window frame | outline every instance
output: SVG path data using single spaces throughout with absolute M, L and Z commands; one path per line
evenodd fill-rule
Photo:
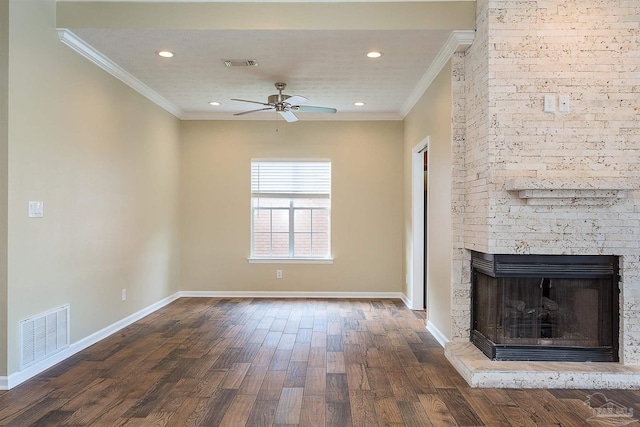
M 251 159 L 251 212 L 250 255 L 247 260 L 251 263 L 310 263 L 327 264 L 333 262 L 331 243 L 331 180 L 332 172 L 330 159 Z M 328 165 L 328 174 L 329 184 L 328 193 L 315 193 L 306 192 L 298 194 L 294 193 L 272 192 L 261 192 L 259 188 L 254 192 L 254 163 L 324 163 Z M 275 234 L 288 234 L 288 255 L 255 255 L 255 210 L 263 210 L 270 213 L 270 229 L 269 233 L 271 245 L 273 241 L 273 211 L 283 210 L 288 212 L 288 232 L 275 232 Z M 328 251 L 326 255 L 318 256 L 309 255 L 301 256 L 295 256 L 295 239 L 298 234 L 308 234 L 313 243 L 313 211 L 328 211 L 326 239 L 327 238 Z M 310 232 L 298 232 L 295 228 L 295 216 L 297 211 L 310 211 Z M 289 201 L 286 206 L 264 207 L 255 207 L 255 200 L 262 198 L 267 199 L 281 199 Z M 295 199 L 324 199 L 328 200 L 328 206 L 295 206 Z M 313 245 L 310 250 L 313 252 Z

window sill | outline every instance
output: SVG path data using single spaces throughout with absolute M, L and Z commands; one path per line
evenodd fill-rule
M 333 264 L 333 258 L 268 258 L 258 258 L 252 257 L 247 259 L 249 263 L 279 264 Z

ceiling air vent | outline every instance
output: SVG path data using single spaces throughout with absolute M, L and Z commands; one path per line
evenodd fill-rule
M 258 64 L 257 60 L 251 59 L 244 59 L 242 60 L 224 60 L 224 64 L 228 67 L 239 67 L 256 66 L 257 68 Z

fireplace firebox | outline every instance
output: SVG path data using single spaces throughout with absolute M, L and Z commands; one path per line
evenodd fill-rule
M 575 361 L 618 362 L 619 308 L 619 273 L 618 256 L 576 255 L 497 255 L 472 252 L 472 310 L 471 341 L 492 360 L 541 361 Z

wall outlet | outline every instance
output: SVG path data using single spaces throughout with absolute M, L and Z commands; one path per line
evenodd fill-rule
M 558 111 L 561 113 L 569 113 L 570 111 L 569 103 L 570 99 L 568 95 L 560 95 L 559 98 L 559 106 Z
M 127 296 L 126 293 L 126 289 L 123 288 L 121 291 L 121 297 L 122 301 L 125 301 Z
M 278 279 L 282 279 L 283 275 L 283 270 L 276 270 L 276 278 Z

